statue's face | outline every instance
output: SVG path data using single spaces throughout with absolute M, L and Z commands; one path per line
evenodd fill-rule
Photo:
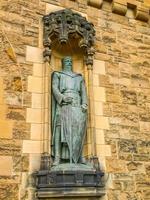
M 62 59 L 62 63 L 63 67 L 64 70 L 68 70 L 68 71 L 72 70 L 72 58 L 70 57 L 66 57 Z

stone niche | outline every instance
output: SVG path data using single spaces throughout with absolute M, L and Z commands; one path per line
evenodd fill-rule
M 85 79 L 86 84 L 88 92 L 88 96 L 90 96 L 90 92 L 89 81 L 91 77 L 92 73 L 93 59 L 94 52 L 93 47 L 94 43 L 95 31 L 93 25 L 86 20 L 86 18 L 77 13 L 74 13 L 72 10 L 66 9 L 51 13 L 43 17 L 44 27 L 44 40 L 43 44 L 45 49 L 43 54 L 44 56 L 46 68 L 49 68 L 48 72 L 48 76 L 49 91 L 51 91 L 51 86 L 49 83 L 51 83 L 51 75 L 53 71 L 61 71 L 61 59 L 66 56 L 71 56 L 73 61 L 73 71 L 82 74 Z M 84 156 L 90 160 L 94 166 L 93 171 L 67 171 L 51 172 L 51 149 L 47 148 L 46 152 L 44 152 L 41 158 L 41 167 L 39 171 L 35 174 L 36 180 L 36 188 L 37 186 L 36 195 L 36 199 L 43 199 L 47 200 L 52 199 L 99 199 L 105 194 L 104 185 L 102 178 L 105 174 L 100 170 L 98 160 L 96 155 L 91 156 L 91 153 L 89 149 L 91 149 L 91 144 L 88 144 L 85 140 Z M 51 105 L 51 95 L 49 92 L 49 109 L 50 111 Z M 88 128 L 92 130 L 91 122 L 89 122 Z M 49 130 L 49 138 L 51 138 L 51 132 L 50 127 Z M 51 126 L 50 121 L 51 121 L 49 116 L 49 127 Z M 88 101 L 92 101 L 90 97 Z

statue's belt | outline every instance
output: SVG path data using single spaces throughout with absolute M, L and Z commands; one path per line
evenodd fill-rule
M 74 90 L 66 90 L 61 92 L 63 93 L 61 94 L 69 93 L 78 94 L 79 96 L 79 92 Z
M 74 102 L 70 103 L 69 104 L 67 103 L 62 103 L 62 106 L 69 106 L 69 105 L 73 107 L 81 107 L 81 104 Z

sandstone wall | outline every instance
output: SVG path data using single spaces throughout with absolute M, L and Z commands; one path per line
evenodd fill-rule
M 114 0 L 112 1 L 94 0 L 14 0 L 1 0 L 0 5 L 0 117 L 0 199 L 11 200 L 34 200 L 34 189 L 31 174 L 39 168 L 41 152 L 49 151 L 49 137 L 48 88 L 49 66 L 43 64 L 42 52 L 43 48 L 42 43 L 42 16 L 50 12 L 64 8 L 69 8 L 79 12 L 94 24 L 96 32 L 96 52 L 94 60 L 93 75 L 93 80 L 94 102 L 95 108 L 93 112 L 95 116 L 96 144 L 97 154 L 101 163 L 101 167 L 106 173 L 107 190 L 104 199 L 113 200 L 146 200 L 150 199 L 149 183 L 150 179 L 149 175 L 150 167 L 149 157 L 150 149 L 149 145 L 150 119 L 150 42 L 149 9 L 150 4 L 148 0 Z M 92 137 L 87 138 L 87 145 L 85 149 L 85 154 L 91 156 L 91 151 Z

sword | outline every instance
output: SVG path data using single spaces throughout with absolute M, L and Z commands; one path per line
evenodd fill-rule
M 72 126 L 71 128 L 72 124 L 71 122 L 69 128 L 70 128 L 69 132 L 70 130 L 70 164 L 72 164 Z M 70 114 L 70 118 L 72 121 L 72 111 Z M 71 106 L 68 107 L 70 107 L 69 109 L 71 112 Z

